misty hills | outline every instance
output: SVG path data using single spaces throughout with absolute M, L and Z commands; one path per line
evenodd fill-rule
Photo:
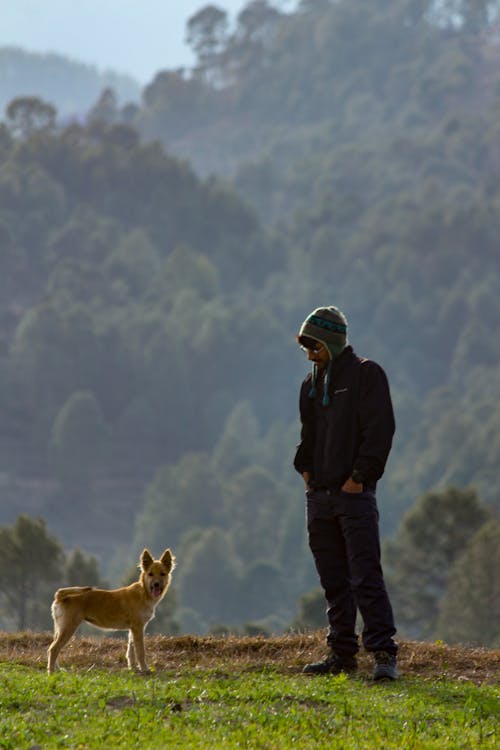
M 472 22 L 472 3 L 463 2 L 464 25 L 457 30 L 454 17 L 441 17 L 430 23 L 434 2 L 397 2 L 356 0 L 350 3 L 325 0 L 301 2 L 294 13 L 285 13 L 260 0 L 250 3 L 239 16 L 237 28 L 229 32 L 224 13 L 208 6 L 191 19 L 189 33 L 198 64 L 189 76 L 183 72 L 161 71 L 144 90 L 142 108 L 135 122 L 148 137 L 158 137 L 170 151 L 190 160 L 202 174 L 221 173 L 235 177 L 238 190 L 253 200 L 264 216 L 295 208 L 309 185 L 315 187 L 325 172 L 335 169 L 335 163 L 325 162 L 325 155 L 347 154 L 352 146 L 364 161 L 371 159 L 371 150 L 383 151 L 388 167 L 407 151 L 407 160 L 416 159 L 422 169 L 435 155 L 425 153 L 434 134 L 467 124 L 483 128 L 482 118 L 494 118 L 497 105 L 500 50 L 494 24 Z M 387 184 L 386 169 L 376 190 L 399 190 L 399 184 Z M 428 174 L 437 177 L 447 172 L 429 164 Z M 450 184 L 465 174 L 449 169 Z
M 498 238 L 500 234 L 500 79 L 495 29 L 465 2 L 463 24 L 429 17 L 433 3 L 377 0 L 304 0 L 296 11 L 286 15 L 259 0 L 248 5 L 235 30 L 227 33 L 223 12 L 210 10 L 193 19 L 190 30 L 199 61 L 190 76 L 163 70 L 145 90 L 141 105 L 131 110 L 109 91 L 98 99 L 84 125 L 33 127 L 25 139 L 14 137 L 15 121 L 0 127 L 1 348 L 0 357 L 1 523 L 23 510 L 45 516 L 66 544 L 86 542 L 115 571 L 131 545 L 149 544 L 168 528 L 175 551 L 186 556 L 185 577 L 195 579 L 205 559 L 218 559 L 221 599 L 239 609 L 238 589 L 255 592 L 255 616 L 263 616 L 257 581 L 274 601 L 282 596 L 287 618 L 298 595 L 312 585 L 309 556 L 304 546 L 301 487 L 289 464 L 297 436 L 297 387 L 308 368 L 293 339 L 302 320 L 316 305 L 337 304 L 348 314 L 351 342 L 359 354 L 379 360 L 390 377 L 398 425 L 395 445 L 380 492 L 383 530 L 393 533 L 405 511 L 428 489 L 474 485 L 489 506 L 498 507 L 498 456 L 500 452 L 500 286 Z M 206 584 L 207 608 L 219 600 Z M 36 125 L 36 110 L 26 113 Z
M 37 53 L 14 47 L 2 47 L 0 51 L 0 112 L 3 114 L 8 103 L 13 99 L 20 96 L 37 96 L 55 105 L 61 119 L 83 117 L 96 100 L 103 89 L 108 87 L 112 87 L 121 103 L 136 102 L 140 99 L 140 86 L 132 77 L 108 71 L 100 72 L 97 68 L 55 53 Z

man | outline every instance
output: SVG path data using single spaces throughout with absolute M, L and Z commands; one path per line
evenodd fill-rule
M 311 674 L 354 672 L 357 668 L 356 655 L 359 649 L 355 628 L 357 608 L 363 619 L 362 641 L 366 650 L 374 655 L 375 663 L 373 676 L 375 680 L 397 679 L 395 631 L 394 619 L 381 568 L 376 485 L 383 473 L 391 447 L 395 424 L 388 382 L 383 369 L 373 361 L 359 358 L 348 344 L 346 317 L 336 307 L 322 307 L 313 311 L 302 324 L 297 339 L 313 364 L 312 371 L 304 380 L 300 394 L 301 438 L 293 465 L 303 477 L 306 485 L 308 539 L 327 602 L 329 656 L 322 661 L 306 665 L 304 672 Z

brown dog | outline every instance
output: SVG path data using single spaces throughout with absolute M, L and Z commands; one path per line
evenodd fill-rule
M 56 591 L 51 610 L 54 622 L 54 639 L 48 650 L 48 663 L 47 670 L 50 675 L 57 667 L 57 660 L 60 652 L 70 639 L 81 622 L 85 621 L 101 628 L 113 630 L 130 630 L 126 655 L 129 668 L 133 669 L 138 666 L 141 673 L 149 673 L 145 659 L 144 638 L 145 627 L 154 616 L 156 607 L 165 594 L 170 584 L 172 572 L 175 566 L 175 557 L 167 548 L 159 560 L 154 560 L 149 551 L 145 548 L 141 554 L 140 563 L 141 574 L 138 581 L 126 587 L 108 591 L 91 587 L 79 587 L 63 588 Z

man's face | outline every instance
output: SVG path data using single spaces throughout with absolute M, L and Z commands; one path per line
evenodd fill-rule
M 319 368 L 323 369 L 327 367 L 330 360 L 330 356 L 328 351 L 325 346 L 318 341 L 310 347 L 302 347 L 307 354 L 309 361 L 316 363 Z

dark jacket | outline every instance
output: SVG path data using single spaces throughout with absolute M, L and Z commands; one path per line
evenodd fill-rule
M 297 448 L 294 465 L 298 473 L 311 472 L 311 487 L 339 488 L 355 469 L 365 484 L 374 486 L 383 473 L 390 450 L 395 429 L 395 422 L 388 382 L 384 370 L 375 362 L 359 358 L 349 345 L 332 364 L 329 392 L 330 402 L 328 406 L 322 406 L 323 390 L 323 376 L 319 375 L 314 398 L 310 398 L 312 375 L 308 375 L 302 385 L 300 395 L 301 441 Z

